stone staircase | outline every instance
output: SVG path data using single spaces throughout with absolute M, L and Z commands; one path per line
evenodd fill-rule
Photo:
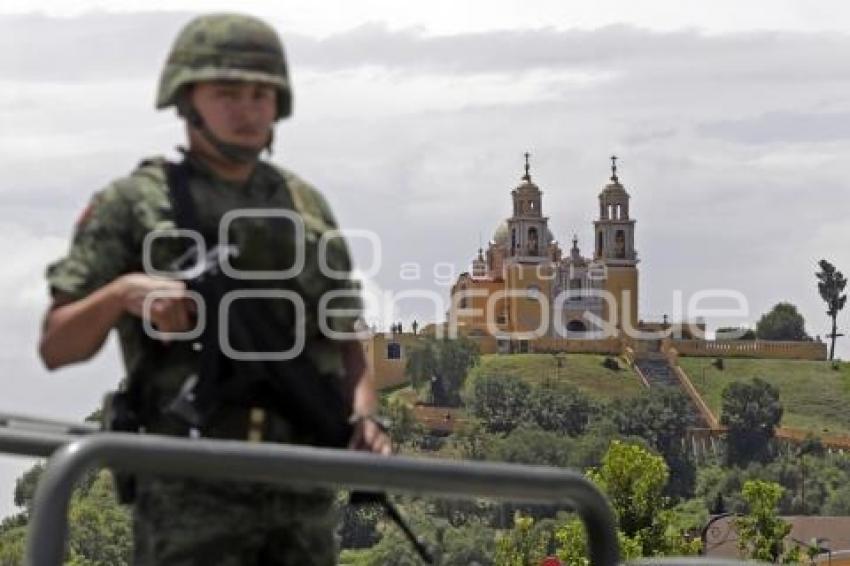
M 649 384 L 651 388 L 658 387 L 680 387 L 680 382 L 669 365 L 666 359 L 639 359 L 635 362 L 638 368 Z
M 694 427 L 708 427 L 708 425 L 698 409 L 690 398 L 665 357 L 654 355 L 635 360 L 636 367 L 644 377 L 651 388 L 669 387 L 673 387 L 677 388 L 683 392 L 688 400 L 688 406 L 692 421 Z

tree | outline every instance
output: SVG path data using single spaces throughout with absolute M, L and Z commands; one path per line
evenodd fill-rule
M 389 433 L 396 451 L 402 445 L 408 443 L 416 444 L 422 437 L 425 433 L 425 428 L 416 418 L 410 405 L 401 399 L 390 397 L 381 398 L 382 411 L 389 420 Z
M 17 526 L 15 527 L 0 531 L 0 566 L 18 566 L 24 563 L 24 550 L 25 546 L 26 530 L 25 526 Z
M 599 411 L 590 398 L 574 387 L 567 385 L 560 385 L 556 387 L 533 387 L 519 377 L 495 375 L 477 375 L 467 388 L 466 403 L 471 413 L 482 421 L 490 433 L 508 433 L 523 423 L 534 424 L 544 430 L 577 437 L 585 430 L 592 416 Z
M 776 426 L 780 423 L 783 413 L 783 409 L 777 388 L 765 381 L 755 377 L 751 382 L 733 382 L 726 386 L 722 392 L 721 424 L 728 426 L 727 443 L 727 463 L 743 465 L 751 461 L 766 461 L 768 456 L 769 441 L 773 438 Z
M 493 566 L 495 550 L 495 531 L 481 524 L 471 524 L 460 528 L 446 529 L 441 545 L 443 554 L 440 563 L 449 566 L 468 566 L 472 565 L 485 566 Z
M 650 445 L 664 455 L 679 449 L 688 428 L 694 424 L 690 401 L 681 391 L 673 388 L 650 389 L 649 393 L 627 401 L 617 401 L 611 409 L 620 432 L 625 435 L 638 436 L 647 440 Z
M 454 339 L 437 339 L 429 336 L 417 347 L 410 352 L 406 366 L 406 372 L 415 388 L 428 384 L 431 388 L 432 400 L 435 405 L 448 406 L 459 406 L 461 402 L 460 394 L 469 370 L 478 363 L 480 356 L 477 344 L 464 336 Z
M 683 442 L 689 426 L 693 426 L 693 415 L 690 402 L 681 391 L 671 388 L 660 388 L 634 399 L 616 402 L 612 408 L 613 417 L 621 434 L 645 439 L 651 447 L 661 453 L 671 471 L 671 480 L 667 488 L 667 494 L 677 497 L 692 497 L 695 480 L 695 467 Z
M 828 309 L 825 313 L 831 318 L 832 324 L 832 331 L 829 335 L 831 342 L 829 357 L 830 361 L 834 359 L 835 342 L 837 337 L 841 336 L 837 331 L 837 318 L 838 314 L 844 307 L 846 303 L 847 297 L 843 292 L 847 284 L 847 279 L 831 263 L 824 259 L 819 262 L 820 271 L 815 274 L 818 280 L 818 289 L 821 296 L 827 304 Z
M 804 319 L 795 306 L 786 302 L 781 302 L 774 306 L 772 310 L 762 316 L 756 325 L 756 334 L 759 339 L 766 340 L 802 341 L 809 338 L 805 331 L 805 324 Z
M 494 443 L 494 439 L 491 435 L 487 433 L 487 429 L 483 422 L 474 418 L 458 425 L 451 436 L 451 440 L 449 448 L 453 451 L 453 454 L 458 456 L 462 459 L 477 460 L 482 460 L 486 459 L 491 450 Z
M 662 493 L 669 476 L 668 469 L 662 457 L 654 454 L 638 445 L 614 441 L 605 456 L 601 467 L 597 470 L 592 470 L 588 475 L 608 496 L 614 509 L 620 527 L 627 536 L 633 537 L 641 534 L 651 547 L 660 534 L 657 529 L 656 518 L 664 506 L 665 500 Z
M 585 527 L 580 519 L 572 519 L 556 528 L 555 537 L 557 546 L 556 554 L 565 566 L 589 566 L 590 562 L 587 551 L 587 536 Z M 627 562 L 635 560 L 641 557 L 641 547 L 640 542 L 623 534 L 621 530 L 617 531 L 621 561 Z
M 742 493 L 748 507 L 748 513 L 742 517 L 735 518 L 734 522 L 738 535 L 738 548 L 749 559 L 770 562 L 778 562 L 783 553 L 784 538 L 790 533 L 791 525 L 778 516 L 776 506 L 783 494 L 783 488 L 779 484 L 758 480 L 751 480 L 744 483 Z
M 114 496 L 112 478 L 109 472 L 101 471 L 87 490 L 78 490 L 71 501 L 68 517 L 70 530 L 69 535 L 69 558 L 71 562 L 89 566 L 118 566 L 130 564 L 132 551 L 132 527 L 129 513 L 126 508 L 119 506 Z
M 73 566 L 118 566 L 130 564 L 132 550 L 132 530 L 129 512 L 118 504 L 115 498 L 111 473 L 94 470 L 85 474 L 73 493 L 68 512 L 69 537 L 67 549 L 66 563 Z M 44 468 L 43 464 L 35 464 L 16 481 L 15 498 L 16 505 L 25 507 L 25 511 L 3 522 L 0 526 L 0 566 L 22 564 L 23 542 L 35 488 Z
M 503 462 L 553 466 L 558 467 L 569 467 L 571 463 L 571 456 L 574 443 L 573 439 L 564 437 L 556 433 L 542 430 L 536 427 L 523 425 L 517 428 L 506 437 L 495 442 L 489 455 L 490 459 Z
M 25 508 L 28 514 L 31 509 L 38 482 L 44 470 L 44 464 L 39 462 L 28 470 L 20 477 L 16 481 L 14 493 L 14 502 L 17 507 Z
M 669 470 L 662 457 L 637 444 L 629 444 L 614 440 L 611 445 L 599 469 L 589 471 L 588 477 L 602 489 L 608 497 L 618 521 L 621 551 L 628 557 L 634 556 L 636 549 L 643 556 L 696 554 L 701 546 L 699 540 L 689 541 L 678 526 L 683 521 L 671 507 L 668 499 L 662 494 L 669 477 Z
M 527 417 L 529 410 L 529 398 L 531 394 L 531 386 L 520 378 L 515 376 L 481 375 L 475 378 L 471 385 L 467 398 L 467 407 L 474 416 L 481 420 L 487 431 L 491 433 L 508 433 L 521 424 Z
M 583 433 L 596 409 L 591 400 L 574 386 L 562 385 L 556 388 L 535 387 L 528 399 L 526 420 L 536 423 L 543 430 L 565 434 L 571 436 L 577 436 Z
M 845 484 L 832 492 L 829 496 L 823 508 L 824 515 L 839 516 L 843 516 L 850 515 L 850 484 Z
M 546 533 L 533 529 L 534 521 L 532 517 L 523 517 L 520 513 L 516 513 L 514 521 L 514 528 L 499 538 L 496 545 L 495 566 L 537 566 L 546 555 L 547 540 Z

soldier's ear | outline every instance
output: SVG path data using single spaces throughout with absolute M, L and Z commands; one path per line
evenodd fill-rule
M 187 85 L 181 89 L 177 96 L 176 105 L 178 115 L 183 118 L 193 127 L 197 129 L 202 128 L 204 124 L 203 119 L 195 107 L 192 101 L 193 85 Z

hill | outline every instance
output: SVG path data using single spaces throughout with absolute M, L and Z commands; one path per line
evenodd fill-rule
M 621 369 L 617 371 L 605 368 L 602 363 L 606 356 L 591 354 L 559 354 L 563 367 L 559 368 L 557 358 L 550 354 L 519 354 L 507 355 L 492 354 L 482 356 L 479 365 L 471 370 L 469 380 L 480 374 L 503 375 L 513 375 L 535 384 L 563 382 L 571 384 L 590 396 L 600 400 L 610 400 L 635 396 L 644 389 L 637 374 L 620 360 Z
M 767 359 L 724 359 L 724 370 L 719 370 L 714 367 L 710 358 L 683 358 L 678 361 L 710 408 L 720 418 L 721 394 L 724 387 L 734 381 L 746 381 L 758 377 L 773 384 L 779 389 L 781 401 L 784 407 L 782 426 L 806 430 L 818 435 L 850 434 L 850 364 L 842 363 L 839 370 L 832 369 L 831 363 L 824 361 L 773 360 Z

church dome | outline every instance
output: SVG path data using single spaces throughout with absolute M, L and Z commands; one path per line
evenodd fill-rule
M 507 244 L 509 239 L 509 228 L 507 220 L 503 220 L 495 229 L 493 237 L 493 241 L 498 244 Z
M 522 193 L 539 193 L 540 191 L 539 187 L 528 178 L 524 177 L 521 183 L 516 187 L 515 191 Z
M 602 191 L 602 194 L 607 195 L 623 195 L 628 196 L 627 192 L 623 185 L 617 179 L 612 179 L 609 183 L 605 185 Z

